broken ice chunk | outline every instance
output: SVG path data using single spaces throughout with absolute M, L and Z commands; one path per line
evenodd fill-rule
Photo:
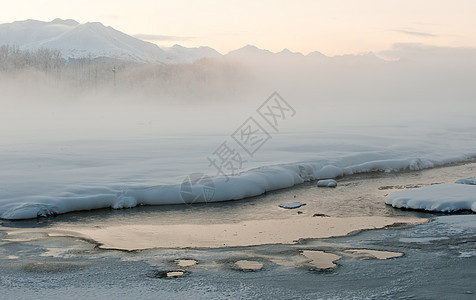
M 462 178 L 455 181 L 455 183 L 460 184 L 476 185 L 476 177 L 470 177 L 468 178 Z
M 306 205 L 306 203 L 298 202 L 292 202 L 288 203 L 280 204 L 279 207 L 287 209 L 293 209 L 298 208 L 302 206 Z
M 328 179 L 324 180 L 320 180 L 317 182 L 317 186 L 320 187 L 335 187 L 337 186 L 337 182 L 335 180 L 331 179 Z

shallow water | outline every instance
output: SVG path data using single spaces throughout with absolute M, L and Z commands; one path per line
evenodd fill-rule
M 6 298 L 20 297 L 41 299 L 69 295 L 74 298 L 89 296 L 111 298 L 181 297 L 186 298 L 288 298 L 297 297 L 305 299 L 326 298 L 379 298 L 383 297 L 424 298 L 448 297 L 470 299 L 474 296 L 474 278 L 476 235 L 474 227 L 437 222 L 414 226 L 398 227 L 360 232 L 342 237 L 312 240 L 302 240 L 290 245 L 272 244 L 244 247 L 172 249 L 153 249 L 129 252 L 101 249 L 93 242 L 83 238 L 46 236 L 42 230 L 67 227 L 88 228 L 137 224 L 151 225 L 172 224 L 210 224 L 235 223 L 250 220 L 281 219 L 287 220 L 319 213 L 337 217 L 364 216 L 413 217 L 434 217 L 444 215 L 398 210 L 384 204 L 384 195 L 397 189 L 442 182 L 451 182 L 462 177 L 475 176 L 476 163 L 420 171 L 397 173 L 373 173 L 339 179 L 337 188 L 317 188 L 314 182 L 252 198 L 238 201 L 181 206 L 140 207 L 123 210 L 108 209 L 73 213 L 48 218 L 20 221 L 3 221 L 0 230 L 0 290 Z M 343 257 L 335 261 L 336 268 L 319 271 L 301 251 L 319 251 Z M 355 249 L 365 253 L 364 249 L 405 254 L 399 257 L 381 260 L 355 254 Z M 242 271 L 235 264 L 240 261 L 249 261 L 262 265 L 261 269 Z M 278 204 L 293 201 L 307 202 L 306 206 L 295 209 L 281 209 Z M 194 265 L 178 266 L 177 260 L 198 261 Z M 181 276 L 161 277 L 153 274 L 181 274 Z
M 269 245 L 213 249 L 153 249 L 136 252 L 109 251 L 98 249 L 92 244 L 82 240 L 59 238 L 40 239 L 22 243 L 7 243 L 1 245 L 0 290 L 5 298 L 26 298 L 45 299 L 54 297 L 79 299 L 86 296 L 112 298 L 212 298 L 220 299 L 239 298 L 259 299 L 294 298 L 308 299 L 325 298 L 432 298 L 474 299 L 474 268 L 476 264 L 476 254 L 474 250 L 476 239 L 475 227 L 455 230 L 450 223 L 438 221 L 411 227 L 371 230 L 348 236 L 325 239 L 304 241 L 295 245 Z M 343 257 L 335 261 L 336 268 L 319 271 L 311 261 L 302 255 L 302 251 L 321 251 Z M 403 256 L 384 260 L 380 259 L 359 258 L 345 251 L 357 249 L 402 252 Z M 236 265 L 241 261 L 250 261 L 262 268 L 243 270 Z M 175 259 L 195 259 L 198 263 L 192 266 L 178 267 Z M 415 242 L 429 236 L 435 239 L 423 243 Z M 155 276 L 159 274 L 175 274 L 179 277 Z

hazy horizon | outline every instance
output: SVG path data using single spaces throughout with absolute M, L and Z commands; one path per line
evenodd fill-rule
M 81 23 L 99 21 L 133 36 L 142 36 L 160 46 L 171 46 L 177 43 L 187 47 L 209 46 L 223 54 L 249 44 L 278 53 L 285 48 L 306 54 L 317 50 L 329 56 L 347 54 L 383 51 L 398 43 L 424 44 L 445 47 L 476 48 L 476 22 L 473 17 L 476 13 L 476 2 L 462 0 L 449 2 L 445 1 L 384 1 L 368 0 L 355 2 L 347 0 L 341 1 L 336 5 L 334 1 L 314 1 L 302 0 L 289 3 L 285 1 L 228 1 L 224 3 L 208 0 L 199 2 L 186 0 L 176 1 L 137 1 L 133 3 L 125 1 L 63 1 L 51 0 L 34 2 L 22 0 L 6 3 L 0 13 L 0 23 L 6 23 L 18 20 L 35 19 L 49 22 L 55 18 L 74 19 Z

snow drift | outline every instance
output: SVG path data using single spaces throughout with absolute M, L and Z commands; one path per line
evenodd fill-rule
M 476 186 L 468 184 L 458 184 L 440 184 L 422 187 L 415 189 L 398 191 L 390 194 L 386 197 L 385 203 L 394 207 L 429 211 L 436 212 L 453 212 L 465 210 L 471 210 L 476 213 Z

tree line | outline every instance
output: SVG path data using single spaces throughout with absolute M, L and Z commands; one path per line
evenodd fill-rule
M 62 57 L 61 52 L 58 50 L 43 48 L 38 49 L 34 51 L 22 50 L 17 46 L 2 45 L 0 48 L 0 70 L 4 72 L 9 72 L 27 69 L 35 69 L 43 71 L 46 73 L 58 70 L 64 66 L 65 61 Z
M 91 55 L 78 59 L 65 59 L 59 50 L 43 48 L 35 50 L 23 50 L 16 46 L 2 45 L 0 49 L 0 75 L 12 77 L 16 76 L 23 78 L 31 73 L 44 77 L 53 82 L 81 88 L 88 88 L 113 87 L 131 89 L 138 89 L 153 92 L 168 92 L 173 93 L 185 89 L 192 92 L 198 89 L 223 88 L 237 85 L 244 79 L 244 70 L 235 64 L 221 59 L 203 59 L 190 64 L 140 64 L 112 58 L 98 58 Z

